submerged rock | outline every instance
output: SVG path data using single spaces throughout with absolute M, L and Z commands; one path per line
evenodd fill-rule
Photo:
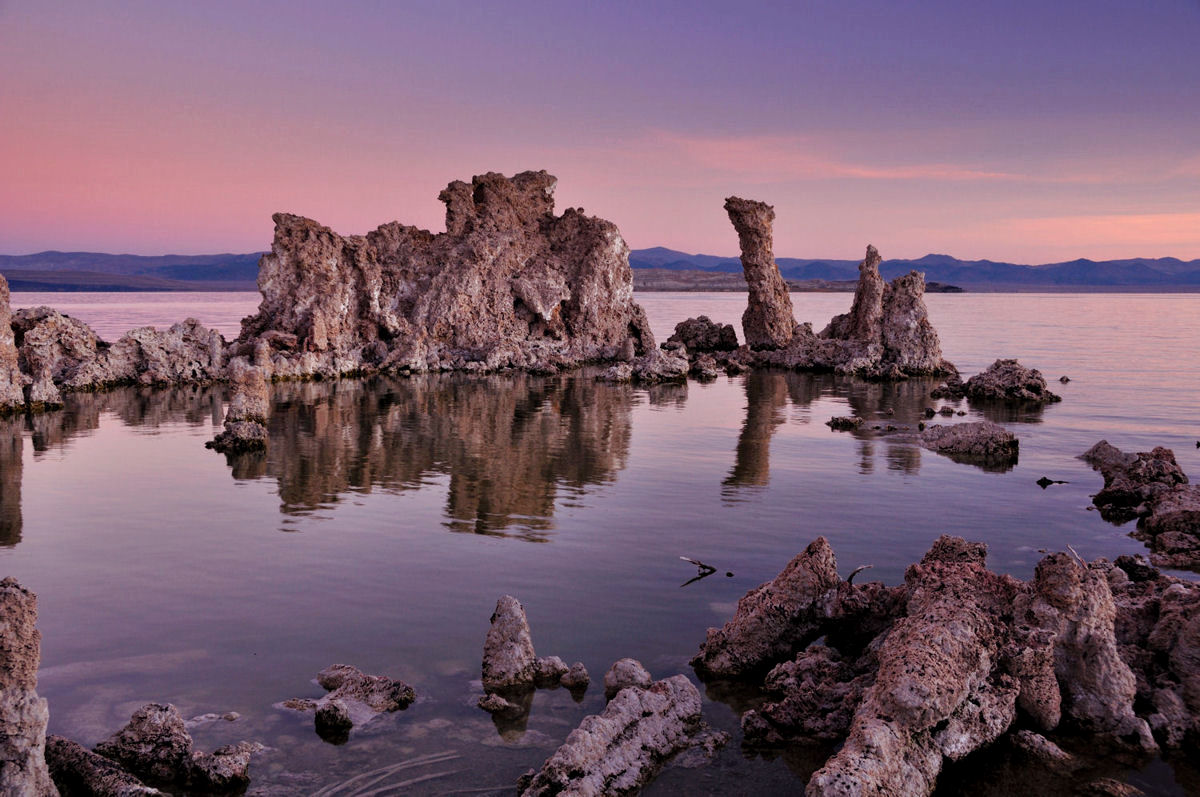
M 773 208 L 766 203 L 729 196 L 725 203 L 725 209 L 739 237 L 742 264 L 749 291 L 747 308 L 743 315 L 742 324 L 747 343 L 751 349 L 777 349 L 785 346 L 791 341 L 796 324 L 791 299 L 774 258 L 772 247 L 772 226 L 775 216 Z
M 49 717 L 47 702 L 36 693 L 37 676 L 40 659 L 40 633 L 36 627 L 38 598 L 11 578 L 0 579 L 0 794 L 39 797 L 58 794 L 45 763 L 46 729 Z
M 309 219 L 282 213 L 276 215 L 273 249 L 260 262 L 258 284 L 264 298 L 257 314 L 245 320 L 237 345 L 243 353 L 258 340 L 271 340 L 270 372 L 277 377 L 328 376 L 366 371 L 485 370 L 512 368 L 551 370 L 588 361 L 618 359 L 631 339 L 636 355 L 656 348 L 644 312 L 634 301 L 627 246 L 614 224 L 573 209 L 554 216 L 555 178 L 545 172 L 523 172 L 510 178 L 491 173 L 452 183 L 438 197 L 446 204 L 446 232 L 438 234 L 392 222 L 364 236 L 342 236 Z
M 406 709 L 417 698 L 414 689 L 403 681 L 378 675 L 367 675 L 357 668 L 346 664 L 334 664 L 319 672 L 316 681 L 329 693 L 318 699 L 296 698 L 282 702 L 283 707 L 300 711 L 314 711 L 314 721 L 318 734 L 329 741 L 344 741 L 344 735 L 352 726 L 364 724 L 380 714 Z
M 537 773 L 527 774 L 518 785 L 521 794 L 528 797 L 560 794 L 585 795 L 625 795 L 638 793 L 670 758 L 696 744 L 716 745 L 725 740 L 706 733 L 701 720 L 701 697 L 695 687 L 681 674 L 643 686 L 627 686 L 612 699 L 601 714 L 586 717 Z
M 978 462 L 986 464 L 1011 466 L 1016 463 L 1019 450 L 1019 440 L 1010 432 L 989 420 L 948 425 L 932 425 L 919 432 L 918 438 L 921 446 L 961 461 Z
M 0 274 L 0 416 L 24 410 L 24 387 L 26 380 L 20 369 L 18 351 L 13 331 L 8 282 Z
M 115 762 L 148 783 L 204 792 L 234 791 L 244 789 L 249 782 L 248 768 L 253 754 L 263 749 L 261 745 L 248 742 L 221 747 L 211 754 L 193 750 L 193 741 L 178 710 L 171 704 L 150 703 L 135 712 L 126 726 L 94 748 L 96 753 Z
M 677 324 L 673 333 L 663 345 L 668 347 L 674 344 L 682 344 L 689 354 L 736 351 L 739 346 L 736 331 L 731 324 L 718 324 L 704 315 L 694 318 L 689 318 Z
M 1063 729 L 1090 735 L 1096 742 L 1137 755 L 1182 745 L 1196 732 L 1200 706 L 1200 586 L 1165 577 L 1134 563 L 1083 562 L 1064 553 L 1044 557 L 1033 580 L 1025 583 L 987 570 L 985 545 L 942 536 L 897 588 L 840 581 L 829 545 L 819 538 L 773 581 L 747 594 L 724 629 L 711 629 L 693 664 L 703 678 L 760 678 L 771 699 L 742 717 L 747 742 L 774 743 L 792 739 L 842 742 L 840 748 L 808 782 L 808 795 L 931 794 L 945 762 L 956 761 L 1010 733 L 1021 733 L 1027 748 L 1030 732 L 1056 766 L 1064 766 L 1058 748 L 1038 734 Z
M 1136 517 L 1140 519 L 1134 536 L 1150 543 L 1152 562 L 1159 566 L 1195 568 L 1200 567 L 1200 485 L 1191 484 L 1169 448 L 1157 447 L 1149 452 L 1125 453 L 1103 440 L 1079 457 L 1103 475 L 1105 487 L 1093 496 L 1093 502 L 1106 520 L 1121 523 Z

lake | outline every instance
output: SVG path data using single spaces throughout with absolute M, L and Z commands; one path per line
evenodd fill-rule
M 63 411 L 0 423 L 0 569 L 39 594 L 43 653 L 39 692 L 50 701 L 50 730 L 91 745 L 114 732 L 146 701 L 174 702 L 186 716 L 237 711 L 240 720 L 199 725 L 192 731 L 201 750 L 248 738 L 273 748 L 252 766 L 252 792 L 302 795 L 408 758 L 447 751 L 446 760 L 402 771 L 413 793 L 509 793 L 521 773 L 540 765 L 584 716 L 603 709 L 602 675 L 618 657 L 639 658 L 657 678 L 684 672 L 709 627 L 726 622 L 743 593 L 772 577 L 818 534 L 832 541 L 842 574 L 869 563 L 868 576 L 894 585 L 942 532 L 988 542 L 992 568 L 1027 579 L 1043 550 L 1072 546 L 1086 558 L 1144 552 L 1144 546 L 1088 508 L 1102 478 L 1074 457 L 1102 438 L 1125 450 L 1172 447 L 1183 470 L 1199 478 L 1200 295 L 967 294 L 926 296 L 946 356 L 968 376 L 1005 356 L 1042 370 L 1064 401 L 1046 408 L 990 415 L 1020 437 L 1020 463 L 1006 472 L 987 472 L 903 443 L 829 430 L 824 421 L 848 413 L 916 425 L 935 381 L 871 384 L 841 377 L 764 371 L 713 382 L 641 387 L 601 383 L 589 371 L 553 377 L 444 375 L 275 385 L 268 453 L 228 458 L 203 448 L 221 426 L 224 388 L 126 389 L 70 397 Z M 525 605 L 538 653 L 586 663 L 594 682 L 580 703 L 564 689 L 538 691 L 525 720 L 499 724 L 477 707 L 483 641 L 496 599 L 509 592 Z M 704 718 L 735 737 L 707 768 L 666 770 L 647 794 L 794 794 L 828 751 L 794 746 L 765 755 L 741 750 L 736 697 L 708 695 Z M 13 294 L 13 308 L 46 303 L 88 322 L 110 341 L 132 326 L 171 323 L 191 315 L 233 337 L 258 294 Z M 281 700 L 322 695 L 312 677 L 335 661 L 403 679 L 419 693 L 415 705 L 356 729 L 344 746 L 321 741 L 310 717 L 275 707 Z M 746 294 L 638 294 L 660 342 L 688 315 L 737 323 Z M 1111 772 L 1157 795 L 1194 793 L 1200 782 L 1195 763 L 1156 760 L 1143 769 Z M 797 316 L 819 328 L 850 305 L 851 294 L 792 294 Z M 711 563 L 719 573 L 684 585 L 697 572 L 680 555 Z M 1043 476 L 1068 482 L 1043 490 L 1035 482 Z

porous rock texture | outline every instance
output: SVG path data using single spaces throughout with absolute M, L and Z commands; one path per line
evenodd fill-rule
M 1027 404 L 1046 404 L 1061 401 L 1061 397 L 1048 390 L 1046 380 L 1038 370 L 1024 367 L 1015 359 L 998 359 L 984 371 L 971 377 L 964 383 L 956 374 L 932 392 L 932 398 L 968 399 L 979 402 L 1001 402 Z
M 141 795 L 163 795 L 163 791 L 147 786 L 118 764 L 93 752 L 76 742 L 57 736 L 48 736 L 46 744 L 46 760 L 52 777 L 61 794 L 67 797 L 74 795 L 87 795 L 91 797 L 137 797 Z
M 843 742 L 839 750 L 810 778 L 807 795 L 931 794 L 944 763 L 957 760 L 1013 731 L 1064 732 L 1092 735 L 1098 750 L 1115 749 L 1142 756 L 1163 747 L 1177 748 L 1195 738 L 1200 710 L 1200 586 L 1165 576 L 1135 560 L 1087 563 L 1067 554 L 1050 554 L 1039 563 L 1034 578 L 1025 582 L 987 570 L 985 545 L 944 535 L 907 574 L 901 587 L 840 581 L 829 545 L 818 538 L 775 579 L 748 593 L 725 628 L 711 630 L 693 664 L 705 680 L 760 679 L 772 699 L 742 716 L 747 743 L 774 743 L 795 738 Z
M 642 686 L 632 685 L 621 689 L 600 714 L 587 716 L 537 773 L 528 773 L 518 784 L 519 792 L 526 797 L 556 795 L 625 795 L 638 793 L 672 756 L 695 745 L 718 746 L 728 737 L 707 732 L 701 720 L 701 697 L 695 686 L 682 674 Z
M 557 179 L 543 171 L 506 176 L 490 173 L 451 183 L 438 197 L 446 204 L 446 232 L 437 235 L 392 221 L 363 236 L 342 236 L 312 220 L 289 214 L 276 214 L 273 249 L 260 260 L 258 285 L 264 297 L 257 314 L 244 320 L 236 353 L 247 356 L 258 339 L 270 341 L 270 372 L 277 377 L 333 376 L 374 370 L 421 371 L 444 369 L 493 370 L 508 368 L 551 370 L 590 361 L 616 359 L 630 344 L 637 355 L 655 347 L 642 307 L 634 303 L 628 248 L 615 225 L 572 208 L 556 217 L 553 198 Z
M 1104 487 L 1092 497 L 1103 518 L 1120 524 L 1136 517 L 1138 524 L 1133 536 L 1148 543 L 1151 549 L 1151 562 L 1161 567 L 1200 568 L 1200 485 L 1191 484 L 1169 448 L 1156 447 L 1151 452 L 1125 453 L 1103 440 L 1079 457 L 1103 475 Z
M 205 446 L 222 452 L 233 453 L 266 449 L 269 434 L 266 424 L 270 413 L 268 385 L 264 377 L 262 368 L 248 364 L 240 359 L 232 362 L 228 370 L 229 379 L 233 392 L 224 422 L 224 430 Z
M 748 366 L 765 366 L 807 371 L 831 371 L 874 379 L 900 380 L 916 375 L 957 375 L 955 367 L 943 359 L 937 334 L 930 322 L 924 300 L 925 283 L 923 275 L 914 271 L 886 283 L 878 271 L 882 260 L 874 246 L 868 246 L 865 259 L 860 263 L 858 280 L 850 312 L 834 318 L 820 334 L 814 333 L 811 323 L 797 324 L 793 318 L 791 301 L 771 251 L 771 224 L 775 215 L 768 205 L 733 197 L 725 205 L 738 232 L 742 248 L 742 259 L 750 293 L 743 321 L 747 345 L 733 352 L 718 351 L 718 362 L 728 369 L 739 371 Z
M 589 681 L 585 666 L 578 661 L 570 667 L 558 656 L 540 658 L 536 656 L 525 611 L 517 599 L 505 594 L 497 602 L 485 641 L 482 666 L 482 684 L 487 694 L 479 702 L 480 707 L 490 711 L 509 711 L 514 703 L 506 699 L 542 686 L 560 685 L 578 689 Z
M 36 629 L 37 597 L 10 577 L 0 581 L 0 795 L 19 797 L 39 797 L 59 794 L 52 782 L 45 761 L 46 728 L 49 717 L 47 701 L 36 694 L 37 674 L 40 661 L 40 632 Z
M 675 344 L 682 344 L 689 354 L 697 354 L 722 351 L 727 352 L 738 350 L 739 345 L 736 332 L 731 324 L 721 324 L 714 322 L 705 315 L 694 318 L 689 318 L 677 324 L 673 333 L 664 344 L 664 348 L 669 348 Z
M 12 326 L 9 289 L 7 281 L 0 274 L 0 416 L 20 411 L 24 408 L 24 385 L 26 380 L 19 367 L 19 357 Z
M 261 745 L 248 742 L 224 746 L 209 754 L 193 750 L 193 741 L 178 710 L 172 704 L 150 703 L 137 710 L 124 728 L 96 746 L 95 752 L 115 762 L 147 783 L 202 792 L 241 791 L 249 782 L 248 769 L 252 755 L 262 749 Z
M 368 675 L 352 665 L 334 664 L 317 673 L 316 681 L 329 693 L 319 699 L 297 698 L 284 701 L 283 707 L 300 711 L 314 711 L 314 724 L 321 736 L 334 735 L 349 730 L 351 726 L 364 724 L 382 713 L 395 712 L 406 708 L 417 698 L 414 689 L 403 681 L 379 675 Z
M 653 678 L 640 662 L 631 658 L 622 658 L 615 662 L 606 673 L 604 677 L 605 696 L 610 699 L 628 686 L 648 687 L 651 683 Z
M 752 349 L 776 349 L 786 346 L 792 339 L 796 325 L 791 299 L 773 255 L 772 227 L 775 216 L 774 209 L 766 203 L 729 196 L 725 203 L 725 209 L 739 237 L 742 264 L 749 291 L 747 308 L 743 314 L 742 322 L 747 345 Z

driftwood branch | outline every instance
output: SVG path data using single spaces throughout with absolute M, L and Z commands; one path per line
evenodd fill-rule
M 846 580 L 848 584 L 852 582 L 853 578 L 859 573 L 865 570 L 873 568 L 873 564 L 867 564 L 859 567 L 853 570 L 849 575 Z

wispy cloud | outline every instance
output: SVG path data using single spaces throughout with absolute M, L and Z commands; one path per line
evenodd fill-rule
M 787 136 L 706 138 L 662 132 L 659 136 L 663 143 L 676 149 L 695 166 L 753 182 L 776 182 L 788 180 L 827 179 L 966 181 L 1018 181 L 1034 179 L 1028 175 L 994 170 L 955 163 L 890 164 L 864 162 L 838 156 L 824 143 L 811 139 Z

